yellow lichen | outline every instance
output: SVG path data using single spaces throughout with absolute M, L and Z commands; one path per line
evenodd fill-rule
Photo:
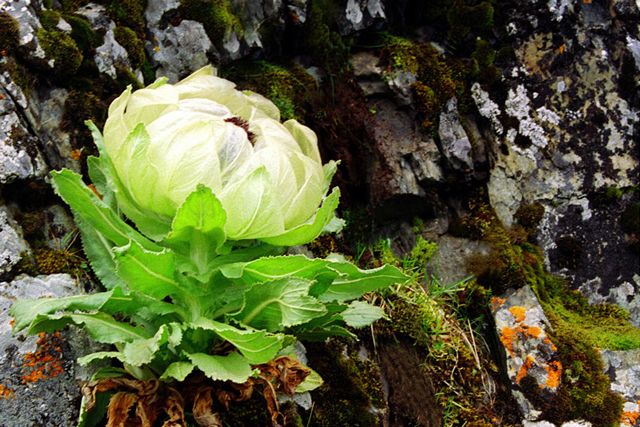
M 526 308 L 521 306 L 514 306 L 510 308 L 509 309 L 509 310 L 514 317 L 517 323 L 524 322 L 526 313 Z
M 553 361 L 548 364 L 547 369 L 547 374 L 546 387 L 553 389 L 555 389 L 560 385 L 562 373 L 562 365 L 560 361 Z

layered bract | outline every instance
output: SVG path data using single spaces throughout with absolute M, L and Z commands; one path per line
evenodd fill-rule
M 225 233 L 228 240 L 257 239 L 280 245 L 302 244 L 312 240 L 333 217 L 333 209 L 317 218 L 318 209 L 326 194 L 337 164 L 332 161 L 323 166 L 317 146 L 317 137 L 312 130 L 292 119 L 280 124 L 279 109 L 270 101 L 257 93 L 236 91 L 234 83 L 215 76 L 213 68 L 208 65 L 173 86 L 162 79 L 144 89 L 133 91 L 129 87 L 111 104 L 104 130 L 104 145 L 116 175 L 113 186 L 119 208 L 148 236 L 160 241 L 167 233 L 177 210 L 189 195 L 201 184 L 211 189 L 222 205 L 226 214 Z M 338 194 L 335 189 L 328 203 L 336 206 Z

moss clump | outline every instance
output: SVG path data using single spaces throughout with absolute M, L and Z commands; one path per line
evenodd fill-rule
M 108 11 L 113 20 L 119 25 L 128 27 L 134 30 L 138 34 L 143 37 L 145 33 L 145 23 L 144 14 L 147 4 L 147 0 L 112 0 L 107 8 Z
M 366 427 L 378 425 L 377 417 L 369 411 L 371 403 L 371 398 L 363 388 L 363 376 L 366 376 L 366 370 L 361 371 L 352 358 L 343 357 L 344 344 L 336 340 L 332 340 L 327 344 L 307 344 L 309 363 L 324 379 L 324 384 L 319 388 L 311 392 L 315 405 L 307 425 L 321 427 Z M 372 378 L 371 380 L 379 382 L 379 378 Z
M 104 38 L 101 34 L 93 30 L 89 22 L 85 18 L 74 15 L 64 15 L 64 19 L 72 26 L 71 36 L 74 40 L 85 56 L 91 54 L 98 47 L 103 44 Z
M 194 20 L 202 23 L 207 34 L 214 44 L 220 45 L 226 35 L 233 31 L 242 35 L 242 24 L 239 19 L 234 13 L 230 0 L 181 0 L 180 14 L 186 19 Z
M 473 34 L 483 35 L 492 29 L 494 25 L 494 9 L 490 1 L 486 1 L 469 5 L 466 0 L 454 0 L 452 5 L 448 8 L 447 18 L 449 29 L 447 35 L 447 40 L 452 46 L 457 48 L 463 45 Z
M 48 30 L 55 29 L 57 25 L 61 18 L 61 14 L 55 10 L 41 10 L 38 15 L 40 22 L 44 28 Z
M 478 38 L 476 41 L 475 48 L 471 55 L 470 66 L 470 77 L 483 83 L 491 84 L 498 80 L 502 72 L 494 64 L 496 59 L 497 53 L 490 43 L 485 40 Z
M 115 26 L 114 33 L 116 41 L 124 47 L 128 54 L 132 68 L 137 69 L 143 65 L 146 59 L 144 48 L 144 43 L 139 39 L 134 31 L 126 27 L 120 26 Z
M 269 98 L 279 109 L 282 120 L 295 119 L 301 119 L 304 115 L 304 105 L 307 97 L 315 87 L 315 81 L 301 66 L 295 65 L 288 69 L 282 66 L 264 61 L 240 63 L 228 69 L 223 70 L 223 76 L 232 80 L 239 82 L 239 85 L 247 89 L 252 90 Z
M 54 72 L 57 77 L 68 77 L 74 75 L 82 63 L 83 57 L 81 52 L 73 39 L 66 33 L 54 30 L 47 30 L 43 28 L 38 30 L 37 35 L 39 41 L 48 58 L 54 60 Z
M 448 100 L 464 91 L 464 82 L 456 67 L 452 67 L 434 47 L 426 43 L 416 43 L 400 37 L 385 34 L 382 38 L 383 45 L 381 53 L 382 60 L 392 70 L 408 71 L 416 75 L 417 81 L 414 86 L 414 93 L 418 102 L 417 106 L 423 120 L 422 124 L 426 128 L 430 128 L 437 123 L 438 116 L 442 108 Z
M 535 232 L 538 226 L 543 218 L 545 211 L 545 209 L 543 205 L 537 202 L 530 204 L 524 204 L 519 207 L 514 216 L 519 225 L 521 225 L 527 232 L 531 233 Z
M 37 271 L 41 274 L 47 274 L 68 273 L 74 276 L 79 276 L 84 274 L 83 266 L 85 261 L 77 255 L 77 254 L 66 249 L 57 249 L 41 248 L 35 250 L 34 253 L 35 264 Z
M 347 68 L 350 46 L 348 42 L 343 38 L 335 28 L 336 22 L 336 18 L 341 13 L 337 8 L 337 2 L 329 0 L 311 0 L 308 7 L 308 13 L 307 20 L 304 25 L 304 31 L 303 35 L 306 51 L 328 71 L 332 75 L 339 74 L 345 71 Z
M 13 49 L 18 46 L 20 36 L 19 25 L 17 21 L 7 12 L 2 11 L 0 14 L 0 50 L 9 49 Z

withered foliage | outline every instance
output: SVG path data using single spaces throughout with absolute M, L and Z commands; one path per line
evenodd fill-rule
M 301 384 L 310 373 L 309 369 L 293 358 L 286 356 L 282 356 L 264 364 L 253 366 L 259 373 L 242 384 L 227 382 L 213 381 L 200 374 L 192 374 L 183 382 L 169 385 L 156 380 L 144 381 L 120 377 L 103 379 L 85 384 L 82 389 L 86 402 L 86 409 L 90 415 L 96 404 L 96 395 L 100 393 L 115 392 L 110 399 L 107 411 L 107 427 L 152 427 L 156 426 L 169 427 L 187 427 L 185 414 L 189 412 L 193 415 L 193 420 L 197 425 L 205 427 L 223 427 L 221 410 L 229 410 L 231 403 L 250 400 L 255 390 L 263 396 L 274 427 L 283 426 L 286 418 L 279 410 L 277 393 L 294 394 L 297 386 Z

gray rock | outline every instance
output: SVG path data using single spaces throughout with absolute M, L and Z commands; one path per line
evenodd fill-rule
M 10 271 L 21 259 L 24 252 L 29 252 L 29 247 L 22 236 L 22 232 L 19 226 L 13 219 L 9 211 L 4 206 L 0 206 L 0 276 L 4 275 Z
M 148 29 L 150 29 L 157 26 L 165 13 L 169 11 L 177 9 L 180 5 L 180 0 L 155 0 L 147 3 L 147 7 L 145 11 L 145 17 Z
M 44 60 L 46 55 L 38 41 L 36 33 L 42 27 L 38 19 L 35 11 L 31 4 L 32 0 L 16 0 L 12 1 L 3 1 L 0 5 L 0 11 L 6 11 L 19 23 L 20 35 L 19 45 L 26 47 L 30 57 L 36 60 Z M 49 66 L 53 68 L 53 63 L 49 61 Z
M 504 350 L 507 374 L 515 390 L 525 376 L 529 376 L 535 380 L 541 390 L 551 395 L 555 393 L 560 385 L 563 367 L 558 359 L 557 349 L 553 342 L 549 339 L 546 332 L 551 326 L 533 291 L 527 285 L 517 290 L 509 290 L 501 297 L 493 297 L 492 302 L 492 310 L 496 329 Z M 526 420 L 535 421 L 540 414 L 528 401 L 527 396 L 516 390 L 514 395 Z
M 400 106 L 410 105 L 413 101 L 413 86 L 416 82 L 417 78 L 415 74 L 409 71 L 401 70 L 393 70 L 387 73 L 386 72 L 384 77 L 390 90 L 394 93 L 396 101 Z
M 3 73 L 0 78 L 0 183 L 6 183 L 18 179 L 35 178 L 43 175 L 47 170 L 45 164 L 38 148 L 38 141 L 28 130 L 29 125 L 25 122 L 23 113 L 27 103 L 26 99 L 20 90 L 11 81 L 7 73 Z
M 619 394 L 623 397 L 624 401 L 623 412 L 629 414 L 640 415 L 640 349 L 635 350 L 621 351 L 602 350 L 601 354 L 604 366 L 604 372 L 608 374 L 611 379 L 611 390 Z M 627 423 L 622 425 L 631 425 Z
M 79 409 L 80 389 L 77 381 L 74 360 L 91 346 L 71 347 L 64 334 L 56 337 L 50 336 L 42 339 L 41 345 L 51 345 L 47 352 L 53 357 L 47 366 L 51 368 L 60 369 L 59 375 L 46 375 L 39 381 L 24 380 L 22 379 L 34 369 L 24 364 L 24 357 L 37 350 L 38 337 L 14 337 L 10 328 L 8 309 L 16 299 L 24 298 L 31 299 L 45 296 L 58 297 L 73 295 L 79 292 L 76 283 L 69 275 L 63 274 L 35 277 L 21 276 L 9 283 L 0 282 L 0 383 L 11 393 L 8 399 L 0 399 L 0 412 L 2 416 L 2 425 L 9 427 L 38 426 L 71 426 L 76 424 Z
M 455 97 L 449 100 L 440 116 L 438 132 L 442 149 L 445 156 L 449 162 L 455 169 L 463 171 L 473 171 L 472 149 L 470 141 L 461 123 L 457 108 L 457 101 Z
M 635 62 L 636 69 L 640 72 L 640 41 L 628 35 L 626 40 L 627 44 L 627 49 L 631 52 Z
M 369 27 L 377 20 L 386 20 L 386 15 L 383 0 L 347 0 L 344 11 L 344 23 L 340 27 L 340 32 L 345 35 L 353 32 L 362 30 Z
M 110 19 L 104 6 L 90 3 L 79 9 L 77 13 L 86 17 L 91 24 L 93 29 L 105 31 L 104 40 L 103 44 L 96 48 L 94 59 L 99 72 L 106 74 L 115 80 L 117 77 L 117 69 L 120 68 L 132 71 L 132 69 L 126 49 L 115 40 L 114 29 L 116 26 L 115 22 Z
M 358 52 L 351 56 L 349 60 L 354 76 L 358 78 L 365 77 L 380 77 L 383 69 L 379 66 L 380 58 L 370 52 Z
M 175 83 L 182 77 L 204 66 L 209 63 L 209 55 L 213 54 L 215 50 L 201 23 L 184 19 L 178 26 L 169 26 L 165 29 L 151 28 L 153 43 L 147 42 L 147 50 L 159 67 L 156 71 L 156 77 L 167 76 L 169 81 Z
M 472 274 L 468 269 L 468 263 L 471 258 L 480 255 L 489 255 L 490 247 L 486 242 L 455 237 L 448 235 L 437 235 L 446 232 L 448 224 L 444 224 L 443 228 L 438 227 L 434 230 L 436 235 L 427 234 L 428 238 L 437 242 L 438 246 L 438 251 L 434 258 L 432 274 L 439 278 L 442 283 L 455 283 L 468 277 Z
M 378 162 L 374 168 L 371 188 L 373 201 L 378 206 L 395 197 L 408 195 L 422 197 L 426 196 L 421 183 L 429 183 L 438 182 L 444 179 L 440 165 L 441 156 L 433 140 L 416 127 L 412 118 L 408 112 L 399 109 L 394 102 L 383 99 L 370 101 L 370 110 L 375 111 L 372 120 L 372 125 Z
M 288 12 L 294 25 L 301 25 L 305 23 L 307 18 L 307 0 L 289 0 L 287 3 Z

